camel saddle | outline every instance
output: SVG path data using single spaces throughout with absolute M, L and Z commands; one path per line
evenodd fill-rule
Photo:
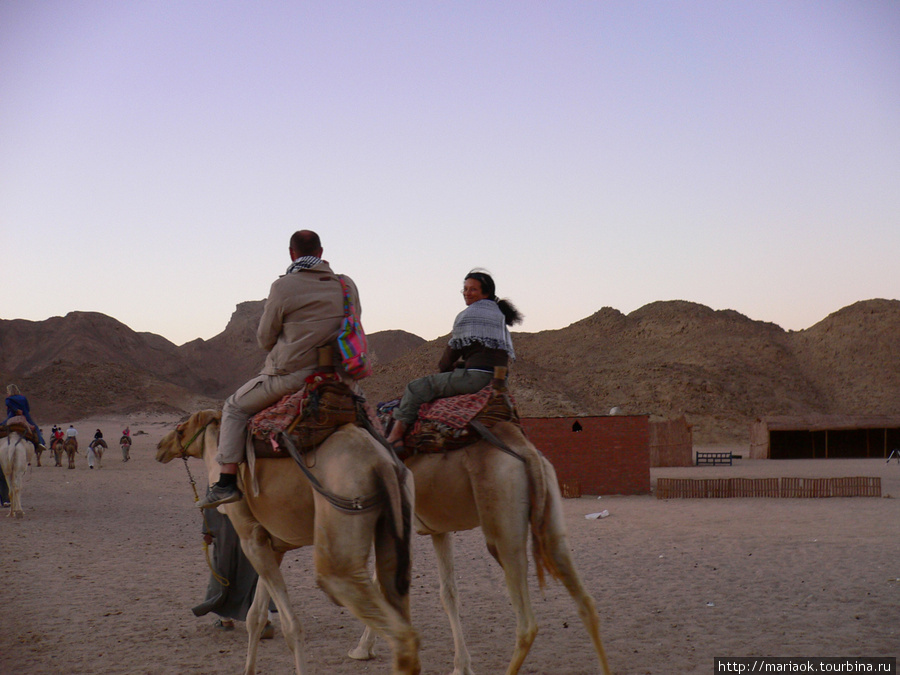
M 0 438 L 4 438 L 8 437 L 10 433 L 17 433 L 35 446 L 39 445 L 39 440 L 37 435 L 31 425 L 29 424 L 24 416 L 13 416 L 6 423 L 0 424 Z
M 521 427 L 518 413 L 513 399 L 503 386 L 492 384 L 475 393 L 436 399 L 420 407 L 417 419 L 404 436 L 404 447 L 398 454 L 402 460 L 416 454 L 428 454 L 441 453 L 461 449 L 482 439 L 481 435 L 471 426 L 471 422 L 479 422 L 488 429 L 502 421 L 509 421 Z M 386 426 L 390 420 L 392 410 L 400 403 L 398 399 L 378 407 L 379 418 Z
M 324 442 L 332 433 L 345 424 L 362 425 L 366 412 L 364 399 L 356 394 L 333 373 L 317 373 L 309 377 L 305 387 L 297 392 L 284 396 L 280 401 L 251 418 L 248 424 L 248 442 L 252 447 L 256 459 L 289 458 L 288 450 L 279 444 L 278 439 L 281 433 L 287 433 L 301 453 L 308 452 Z

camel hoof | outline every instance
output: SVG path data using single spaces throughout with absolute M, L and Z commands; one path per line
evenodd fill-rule
M 17 511 L 15 514 L 15 518 L 20 519 L 24 518 L 24 512 L 22 511 Z
M 376 656 L 374 650 L 369 650 L 363 647 L 356 647 L 348 652 L 348 656 L 353 659 L 363 661 L 374 659 Z

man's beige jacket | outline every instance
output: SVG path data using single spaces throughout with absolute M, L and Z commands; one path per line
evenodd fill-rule
M 316 347 L 333 344 L 338 334 L 344 314 L 343 294 L 339 279 L 332 271 L 327 262 L 322 261 L 312 268 L 298 271 L 278 278 L 271 286 L 257 332 L 258 344 L 269 352 L 261 374 L 268 375 L 284 375 L 308 369 L 313 370 L 317 364 Z M 359 311 L 361 313 L 357 289 L 350 277 L 343 276 Z

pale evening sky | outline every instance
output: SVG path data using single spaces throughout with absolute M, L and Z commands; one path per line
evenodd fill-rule
M 221 333 L 237 303 L 265 298 L 270 284 L 288 266 L 287 242 L 294 229 L 316 229 L 335 271 L 350 274 L 360 287 L 366 330 L 402 329 L 430 339 L 446 334 L 463 303 L 459 291 L 469 268 L 486 267 L 527 318 L 518 329 L 530 332 L 564 327 L 608 305 L 627 313 L 655 300 L 689 300 L 798 330 L 855 301 L 900 295 L 900 2 L 879 1 L 307 2 L 0 0 L 0 229 L 6 249 L 0 319 L 42 320 L 75 310 L 100 312 L 179 344 Z

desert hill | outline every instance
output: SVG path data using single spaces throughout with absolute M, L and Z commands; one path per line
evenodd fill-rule
M 608 307 L 563 329 L 513 335 L 518 357 L 511 371 L 511 387 L 523 416 L 606 414 L 616 405 L 625 414 L 648 414 L 655 420 L 685 415 L 694 427 L 696 442 L 746 442 L 749 422 L 760 415 L 821 413 L 846 414 L 894 414 L 900 390 L 900 300 L 862 300 L 838 311 L 806 330 L 786 332 L 775 324 L 755 321 L 731 310 L 716 310 L 686 301 L 653 302 L 627 315 Z M 196 340 L 179 347 L 156 335 L 134 332 L 116 320 L 101 314 L 77 312 L 43 321 L 0 320 L 0 375 L 4 381 L 16 381 L 29 396 L 40 423 L 64 423 L 90 414 L 162 407 L 190 410 L 218 402 L 259 369 L 265 354 L 256 346 L 255 333 L 263 302 L 240 303 L 222 334 L 207 341 Z M 376 373 L 363 384 L 369 399 L 377 402 L 399 396 L 408 380 L 433 371 L 448 336 L 427 342 L 404 331 L 385 331 L 370 335 Z

